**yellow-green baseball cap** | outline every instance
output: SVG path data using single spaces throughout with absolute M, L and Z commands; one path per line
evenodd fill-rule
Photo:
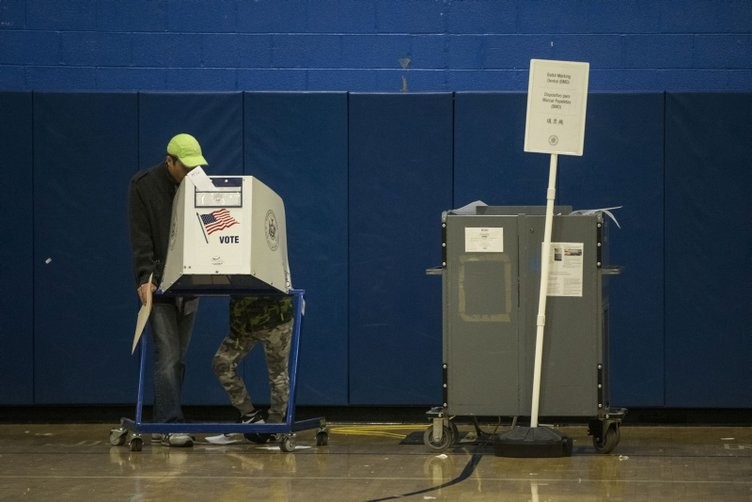
M 167 146 L 167 153 L 172 156 L 177 157 L 185 167 L 191 169 L 199 165 L 207 165 L 208 163 L 203 156 L 200 144 L 192 135 L 185 133 L 181 133 L 174 136 L 169 142 Z

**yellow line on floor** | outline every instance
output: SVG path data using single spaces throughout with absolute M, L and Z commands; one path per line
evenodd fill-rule
M 360 425 L 346 426 L 336 426 L 328 428 L 331 434 L 347 435 L 376 436 L 402 438 L 415 431 L 423 431 L 428 426 L 425 424 L 380 424 L 378 425 L 370 425 L 366 426 Z

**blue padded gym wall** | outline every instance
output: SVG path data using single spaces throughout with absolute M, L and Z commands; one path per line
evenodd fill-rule
M 302 404 L 329 405 L 346 405 L 348 397 L 347 284 L 347 93 L 247 93 L 245 97 L 245 173 L 257 177 L 278 192 L 285 200 L 289 255 L 294 287 L 305 289 L 306 307 L 301 334 L 301 353 L 299 362 L 297 403 Z M 252 392 L 268 394 L 263 365 L 253 365 L 248 383 Z
M 205 169 L 208 175 L 243 174 L 243 95 L 239 92 L 227 93 L 139 93 L 138 148 L 139 165 L 130 166 L 134 175 L 137 167 L 147 168 L 163 160 L 166 154 L 166 146 L 172 136 L 184 131 L 195 136 L 200 142 L 204 156 L 209 164 Z M 227 297 L 202 297 L 192 339 L 188 352 L 183 396 L 185 404 L 229 404 L 228 400 L 211 369 L 211 359 L 223 338 L 228 332 L 228 320 Z M 151 381 L 148 377 L 147 394 L 147 403 L 151 402 Z M 137 381 L 132 382 L 134 389 Z
M 175 132 L 191 132 L 199 138 L 209 161 L 208 174 L 254 174 L 285 198 L 294 286 L 306 289 L 308 306 L 302 332 L 298 403 L 309 405 L 386 405 L 433 406 L 441 400 L 441 279 L 424 271 L 440 263 L 440 212 L 480 199 L 489 204 L 544 205 L 549 156 L 524 153 L 525 93 L 352 94 L 342 93 L 4 93 L 0 93 L 0 112 L 11 119 L 0 125 L 0 142 L 11 166 L 5 175 L 10 187 L 2 201 L 3 214 L 13 218 L 0 249 L 4 278 L 18 290 L 2 299 L 0 376 L 7 384 L 0 391 L 0 404 L 121 404 L 135 401 L 138 358 L 129 354 L 137 308 L 127 227 L 127 187 L 131 175 L 164 159 L 166 143 Z M 622 229 L 610 224 L 610 264 L 624 266 L 623 274 L 610 280 L 611 405 L 632 407 L 748 407 L 752 401 L 750 277 L 752 238 L 745 219 L 752 153 L 752 98 L 749 93 L 668 93 L 590 94 L 583 157 L 560 156 L 557 201 L 581 209 L 624 205 L 615 212 Z M 211 357 L 227 330 L 227 298 L 203 298 L 189 355 L 185 392 L 185 404 L 229 405 L 211 370 Z M 245 369 L 254 397 L 264 398 L 262 370 L 248 363 Z M 152 394 L 147 370 L 147 403 Z
M 609 221 L 610 253 L 609 264 L 623 266 L 623 274 L 609 279 L 610 398 L 613 406 L 661 406 L 664 401 L 664 353 L 663 254 L 664 210 L 663 160 L 664 98 L 663 93 L 627 94 L 596 93 L 589 96 L 584 154 L 581 158 L 560 158 L 557 199 L 578 209 L 624 206 L 613 211 L 621 228 Z
M 752 186 L 752 95 L 728 93 L 667 94 L 666 115 L 666 321 L 666 405 L 670 407 L 749 407 L 752 403 L 752 338 L 752 301 L 749 294 L 752 289 L 752 234 L 749 221 L 749 191 Z
M 453 108 L 453 94 L 351 94 L 349 106 L 349 275 L 350 320 L 349 324 L 350 404 L 433 405 L 441 403 L 441 286 L 438 277 L 425 275 L 425 268 L 440 265 L 440 217 L 442 211 L 451 205 Z
M 545 205 L 545 192 L 548 176 L 548 164 L 544 156 L 523 153 L 523 147 L 526 107 L 526 95 L 521 93 L 457 93 L 455 100 L 455 132 L 453 193 L 455 206 L 459 207 L 476 200 L 481 200 L 490 205 Z
M 135 395 L 135 386 L 123 386 L 123 374 L 136 376 L 134 363 L 128 356 L 133 327 L 122 322 L 135 316 L 126 218 L 127 184 L 137 159 L 137 94 L 55 93 L 36 93 L 34 97 L 34 157 L 34 278 L 35 404 L 75 403 L 106 403 L 131 401 Z
M 614 212 L 622 228 L 611 223 L 611 264 L 624 266 L 624 275 L 613 278 L 611 290 L 611 395 L 613 404 L 659 405 L 663 402 L 662 249 L 662 177 L 663 95 L 659 93 L 619 95 L 594 93 L 588 99 L 584 153 L 582 157 L 560 156 L 556 197 L 557 204 L 571 205 L 576 209 L 590 209 L 624 205 Z M 524 152 L 526 93 L 457 93 L 455 109 L 454 200 L 457 207 L 479 199 L 491 205 L 532 205 L 545 206 L 550 156 Z
M 0 117 L 5 117 L 0 123 L 0 149 L 3 153 L 5 169 L 3 173 L 5 190 L 0 200 L 0 212 L 3 216 L 4 229 L 0 251 L 0 267 L 2 271 L 2 282 L 11 289 L 0 297 L 0 370 L 0 404 L 31 404 L 33 400 L 34 341 L 33 336 L 33 258 L 31 252 L 33 242 L 32 155 L 32 92 L 19 93 L 0 93 Z

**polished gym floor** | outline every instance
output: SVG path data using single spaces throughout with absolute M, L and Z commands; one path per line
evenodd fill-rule
M 459 423 L 459 442 L 440 452 L 424 445 L 422 435 L 428 423 L 399 424 L 327 423 L 327 445 L 316 446 L 316 429 L 300 431 L 293 439 L 291 452 L 280 451 L 279 443 L 259 444 L 248 442 L 219 446 L 208 443 L 200 433 L 193 448 L 164 447 L 145 436 L 141 451 L 131 451 L 128 444 L 111 446 L 111 424 L 0 424 L 0 500 L 141 501 L 199 500 L 216 501 L 371 501 L 391 499 L 465 501 L 596 501 L 601 500 L 752 501 L 752 427 L 711 426 L 621 426 L 619 443 L 610 454 L 597 453 L 585 426 L 569 425 L 553 428 L 573 440 L 572 456 L 556 458 L 508 458 L 496 456 L 491 437 L 510 428 Z

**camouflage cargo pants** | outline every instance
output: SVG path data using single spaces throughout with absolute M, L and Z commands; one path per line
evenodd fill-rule
M 212 367 L 215 374 L 228 395 L 232 404 L 240 411 L 241 416 L 252 411 L 254 407 L 244 381 L 237 373 L 237 366 L 259 341 L 263 345 L 267 366 L 271 400 L 269 412 L 269 421 L 282 421 L 286 413 L 289 394 L 289 354 L 293 320 L 268 328 L 252 328 L 245 326 L 241 329 L 237 325 L 232 327 L 229 334 L 222 342 L 213 358 Z

